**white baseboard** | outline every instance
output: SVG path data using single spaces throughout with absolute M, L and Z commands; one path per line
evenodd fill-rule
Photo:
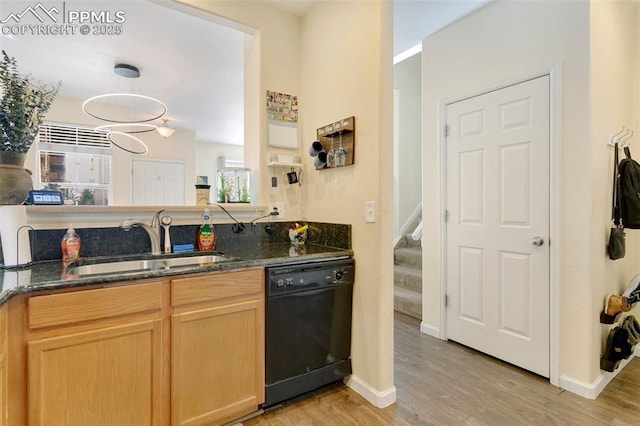
M 421 322 L 420 327 L 420 331 L 424 334 L 440 339 L 443 339 L 440 335 L 440 329 Z
M 601 371 L 598 377 L 591 383 L 582 382 L 566 376 L 560 376 L 559 387 L 566 390 L 588 399 L 596 399 L 597 397 L 602 391 L 633 358 L 632 356 L 626 360 L 622 360 L 618 368 L 613 372 Z M 637 347 L 634 352 L 634 356 L 640 356 L 640 348 Z
M 596 380 L 592 383 L 588 383 L 576 380 L 570 377 L 560 375 L 559 387 L 578 395 L 588 399 L 595 399 L 608 382 L 605 383 L 603 379 L 604 374 L 600 374 Z M 614 373 L 606 373 L 610 375 Z
M 352 375 L 344 379 L 345 384 L 362 396 L 375 406 L 379 408 L 384 408 L 391 405 L 396 402 L 396 390 L 395 386 L 381 392 L 370 386 L 370 385 L 354 375 Z

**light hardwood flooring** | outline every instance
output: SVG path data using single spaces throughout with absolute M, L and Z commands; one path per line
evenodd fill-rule
M 284 425 L 543 425 L 640 425 L 640 359 L 634 358 L 595 400 L 589 400 L 553 386 L 545 379 L 455 343 L 442 341 L 420 333 L 418 320 L 396 312 L 395 331 L 395 383 L 397 390 L 397 403 L 384 409 L 377 409 L 358 394 L 343 385 L 336 385 L 300 398 L 251 420 L 244 422 L 245 426 Z

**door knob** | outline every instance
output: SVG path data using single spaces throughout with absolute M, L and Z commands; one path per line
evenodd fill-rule
M 544 243 L 544 239 L 541 237 L 537 236 L 532 238 L 531 243 L 534 246 L 542 246 Z

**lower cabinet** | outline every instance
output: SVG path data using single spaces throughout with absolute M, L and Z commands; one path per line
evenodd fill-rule
M 171 284 L 172 305 L 173 313 L 171 317 L 171 389 L 172 425 L 203 425 L 224 423 L 255 411 L 264 400 L 264 327 L 263 270 L 249 270 L 238 272 L 174 280 Z
M 28 390 L 29 425 L 162 425 L 160 417 L 161 375 L 161 353 L 160 320 L 130 323 L 126 325 L 100 328 L 90 331 L 31 341 L 28 346 L 29 368 Z
M 262 268 L 210 273 L 156 281 L 144 281 L 99 288 L 27 297 L 21 302 L 23 321 L 14 317 L 15 323 L 26 322 L 23 336 L 16 336 L 12 346 L 19 348 L 13 358 L 7 356 L 7 325 L 5 307 L 0 310 L 0 327 L 4 327 L 0 342 L 0 424 L 57 425 L 208 425 L 225 423 L 256 411 L 264 399 L 264 277 Z M 21 360 L 16 367 L 24 366 L 24 387 L 12 393 L 7 384 L 7 370 L 17 356 Z M 26 418 L 12 423 L 7 416 L 7 398 L 23 400 L 24 411 L 14 417 Z
M 162 361 L 161 283 L 136 285 L 35 297 L 30 299 L 28 312 L 30 336 L 27 346 L 28 384 L 28 425 L 162 425 Z
M 0 308 L 0 426 L 5 426 L 9 425 L 8 418 L 8 401 L 9 395 L 7 391 L 8 389 L 8 371 L 7 348 L 7 310 L 5 305 Z

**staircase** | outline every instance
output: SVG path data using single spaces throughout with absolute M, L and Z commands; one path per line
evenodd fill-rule
M 414 241 L 410 234 L 407 234 L 399 241 L 394 250 L 394 310 L 398 311 L 416 318 L 422 319 L 422 253 L 420 240 Z

